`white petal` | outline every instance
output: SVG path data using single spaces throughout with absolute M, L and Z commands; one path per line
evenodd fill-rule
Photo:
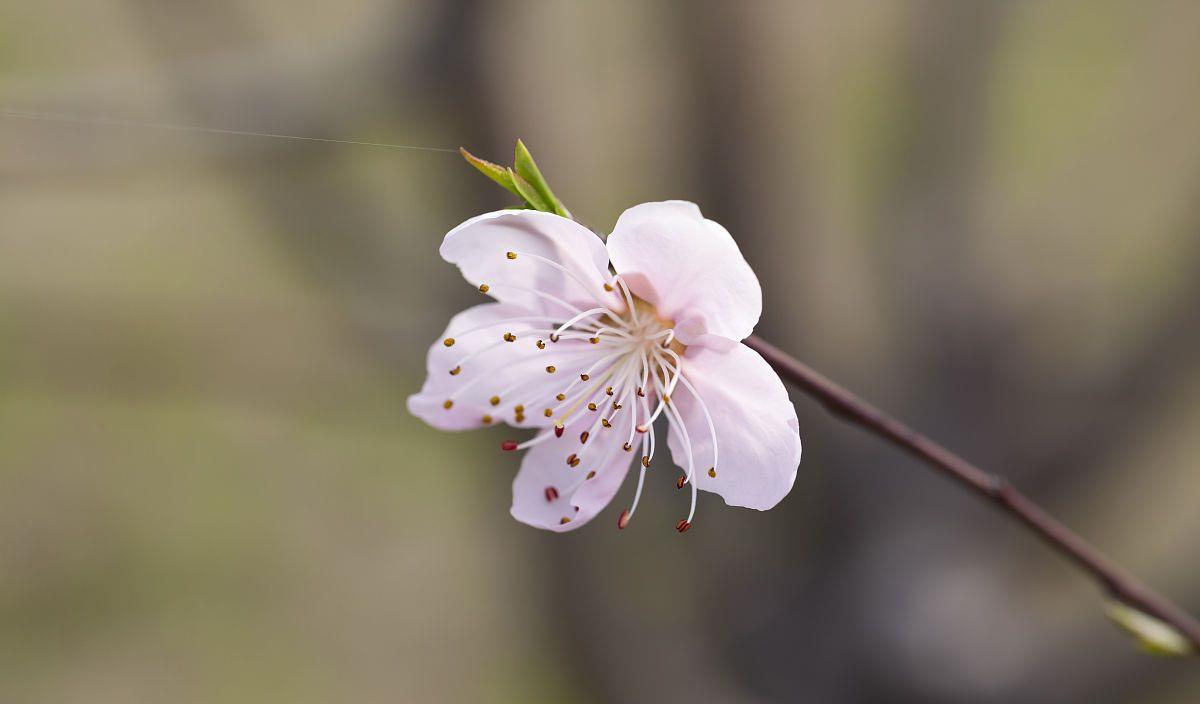
M 683 358 L 684 377 L 696 391 L 695 395 L 681 383 L 670 397 L 684 419 L 692 447 L 697 488 L 719 494 L 730 505 L 766 510 L 774 506 L 787 495 L 793 485 L 801 455 L 801 444 L 795 410 L 779 377 L 757 352 L 739 343 L 729 351 L 689 346 Z M 686 468 L 686 455 L 680 435 L 672 429 L 669 444 L 675 464 Z M 708 469 L 714 465 L 712 435 L 696 395 L 707 407 L 716 433 L 718 453 L 715 478 L 708 476 Z
M 577 423 L 568 427 L 561 437 L 552 437 L 528 450 L 513 484 L 513 499 L 511 513 L 517 520 L 532 526 L 558 532 L 573 530 L 588 522 L 610 503 L 622 484 L 634 455 L 621 449 L 629 433 L 632 414 L 618 412 L 610 428 L 594 428 L 593 424 Z M 579 437 L 581 429 L 593 428 L 588 443 L 580 444 Z M 582 461 L 573 469 L 565 460 L 573 453 L 577 453 Z M 549 501 L 547 491 L 552 487 L 558 496 Z M 596 473 L 592 479 L 585 479 L 593 469 Z
M 655 305 L 660 316 L 675 321 L 676 336 L 685 344 L 694 344 L 709 336 L 721 337 L 726 343 L 708 340 L 709 345 L 728 347 L 750 335 L 761 314 L 762 298 L 760 284 L 730 234 L 720 225 L 704 218 L 694 204 L 682 200 L 642 204 L 624 211 L 606 245 L 614 267 L 635 294 Z
M 580 369 L 585 369 L 602 356 L 606 348 L 579 340 L 563 339 L 539 349 L 535 342 L 548 336 L 542 331 L 530 332 L 532 328 L 548 325 L 527 319 L 538 316 L 518 306 L 500 303 L 487 303 L 470 308 L 454 317 L 444 333 L 431 347 L 427 357 L 427 377 L 421 392 L 408 398 L 409 411 L 438 429 L 459 430 L 482 427 L 484 415 L 491 416 L 495 424 L 503 423 L 519 427 L 546 427 L 552 422 L 542 414 L 543 408 L 555 405 L 553 397 L 576 377 Z M 516 422 L 514 406 L 519 403 L 526 407 L 523 422 Z M 504 342 L 505 332 L 513 332 L 516 338 L 515 342 Z M 546 373 L 547 364 L 556 366 L 555 374 Z M 492 396 L 501 396 L 499 405 L 491 405 Z M 451 409 L 443 408 L 447 399 L 454 399 Z M 453 337 L 454 345 L 447 347 L 442 341 Z M 458 375 L 448 373 L 457 366 L 462 368 Z
M 576 311 L 598 307 L 597 300 L 613 309 L 624 309 L 618 293 L 604 291 L 604 283 L 609 279 L 607 251 L 599 238 L 586 228 L 571 220 L 552 214 L 527 210 L 507 210 L 480 215 L 465 222 L 447 233 L 439 252 L 446 261 L 457 265 L 468 282 L 475 286 L 487 284 L 489 294 L 497 300 L 566 319 Z M 554 302 L 553 297 L 565 301 L 570 307 Z M 518 254 L 514 260 L 506 256 L 510 251 Z M 545 295 L 530 293 L 531 288 Z

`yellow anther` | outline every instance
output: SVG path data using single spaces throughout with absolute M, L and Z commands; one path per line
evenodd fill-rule
M 614 290 L 613 286 L 607 283 L 603 283 L 603 287 L 606 292 L 610 292 L 614 291 Z
M 545 368 L 547 373 L 555 373 L 556 369 L 556 367 L 552 365 L 550 365 Z
M 453 376 L 458 375 L 461 371 L 461 366 L 457 366 L 451 370 L 450 369 L 449 374 Z
M 516 253 L 512 251 L 507 251 L 506 254 L 507 259 L 511 260 L 515 260 L 517 258 L 517 254 Z
M 505 332 L 503 337 L 504 341 L 509 342 L 513 342 L 516 340 L 516 336 L 510 332 Z
M 545 345 L 544 341 L 539 339 L 536 343 L 535 343 L 538 349 L 545 349 L 546 345 Z
M 591 411 L 596 411 L 597 409 L 597 405 L 593 402 L 589 402 L 587 405 L 588 410 Z
M 641 464 L 642 462 L 643 467 L 648 468 L 651 462 L 651 457 L 643 455 L 641 459 Z
M 544 409 L 543 413 L 545 417 L 549 418 L 553 416 L 553 411 L 551 408 L 548 408 Z
M 590 480 L 596 476 L 596 471 L 594 470 L 590 470 L 586 476 L 586 479 Z
M 567 457 L 565 461 L 567 465 L 571 465 L 578 460 L 577 454 L 573 453 Z
M 556 400 L 561 401 L 559 402 L 564 401 L 566 397 L 564 393 L 560 393 L 556 395 Z
M 453 401 L 449 399 L 447 399 L 443 404 L 443 408 L 447 410 L 451 409 L 453 405 Z
M 623 450 L 627 452 L 633 451 L 632 450 L 633 445 L 629 443 L 629 442 L 625 442 L 623 446 Z
M 492 396 L 489 400 L 490 405 L 495 406 L 499 405 L 501 400 L 499 396 Z
M 605 428 L 612 428 L 611 424 L 609 420 L 605 418 L 601 419 L 601 425 Z
M 482 422 L 486 425 L 487 424 L 491 424 L 493 421 L 493 417 L 490 415 L 485 414 L 482 418 Z
M 618 410 L 622 408 L 622 404 L 617 403 L 619 402 L 614 401 L 613 403 L 612 401 L 612 406 L 613 410 Z
M 563 516 L 560 520 L 560 525 L 564 525 L 570 522 L 571 518 Z
M 485 283 L 486 284 L 481 284 L 478 288 L 479 292 L 483 293 L 487 293 L 490 289 L 489 285 Z
M 587 373 L 582 373 L 581 372 L 580 377 L 582 381 L 587 381 L 591 378 L 590 377 Z
M 515 413 L 519 414 L 523 414 L 525 407 L 521 404 L 517 404 L 514 408 Z
M 443 340 L 444 347 L 451 347 L 456 343 L 455 339 L 451 337 L 448 337 Z
M 613 387 L 609 386 L 610 387 L 606 387 L 605 391 L 606 395 L 611 396 L 613 395 L 614 391 L 613 392 Z
M 585 444 L 589 437 L 589 431 L 583 431 L 580 436 L 580 440 L 581 444 Z
M 592 344 L 598 344 L 600 340 L 601 339 L 598 336 L 589 338 L 589 342 Z
M 574 456 L 568 463 L 570 467 L 574 468 L 578 466 L 581 462 L 580 458 Z
M 716 472 L 715 468 L 710 467 L 707 472 L 711 479 L 716 477 Z

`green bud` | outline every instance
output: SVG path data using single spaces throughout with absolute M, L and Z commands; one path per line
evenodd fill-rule
M 1143 612 L 1116 601 L 1109 601 L 1105 610 L 1109 619 L 1132 636 L 1143 650 L 1153 655 L 1178 657 L 1192 655 L 1194 651 L 1191 643 L 1184 635 L 1168 624 Z
M 478 158 L 460 146 L 460 153 L 473 166 L 482 173 L 524 201 L 526 207 L 539 211 L 552 213 L 569 218 L 572 216 L 552 192 L 525 145 L 518 139 L 516 148 L 513 167 L 506 167 Z

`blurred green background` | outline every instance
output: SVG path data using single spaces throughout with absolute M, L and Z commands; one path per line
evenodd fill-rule
M 545 535 L 509 519 L 509 486 L 518 461 L 493 449 L 504 431 L 443 435 L 406 415 L 404 398 L 420 386 L 425 352 L 451 314 L 477 297 L 436 254 L 442 233 L 473 214 L 506 205 L 505 195 L 451 154 L 0 118 L 0 701 L 7 702 L 1197 702 L 1200 688 L 1195 664 L 1143 658 L 1102 616 L 1094 586 L 993 510 L 795 394 L 806 451 L 793 495 L 768 514 L 730 509 L 704 495 L 694 531 L 675 534 L 682 501 L 665 477 L 652 477 L 636 523 L 618 534 L 614 509 L 572 535 Z M 9 0 L 0 7 L 0 108 L 455 148 L 505 161 L 521 136 L 574 214 L 601 230 L 637 201 L 690 198 L 734 233 L 765 286 L 762 334 L 988 468 L 1005 474 L 1117 559 L 1197 613 L 1200 609 L 1200 435 L 1200 2 L 787 2 L 383 0 Z

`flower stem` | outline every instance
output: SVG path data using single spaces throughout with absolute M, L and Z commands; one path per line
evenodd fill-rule
M 1095 580 L 1111 597 L 1158 619 L 1173 627 L 1191 643 L 1193 654 L 1200 653 L 1200 622 L 1170 600 L 1156 592 L 1119 566 L 1001 477 L 986 472 L 914 430 L 762 339 L 752 336 L 744 342 L 760 354 L 781 376 L 824 405 L 830 413 L 882 438 L 983 498 L 992 502 L 1003 512 L 1023 524 L 1042 540 Z

